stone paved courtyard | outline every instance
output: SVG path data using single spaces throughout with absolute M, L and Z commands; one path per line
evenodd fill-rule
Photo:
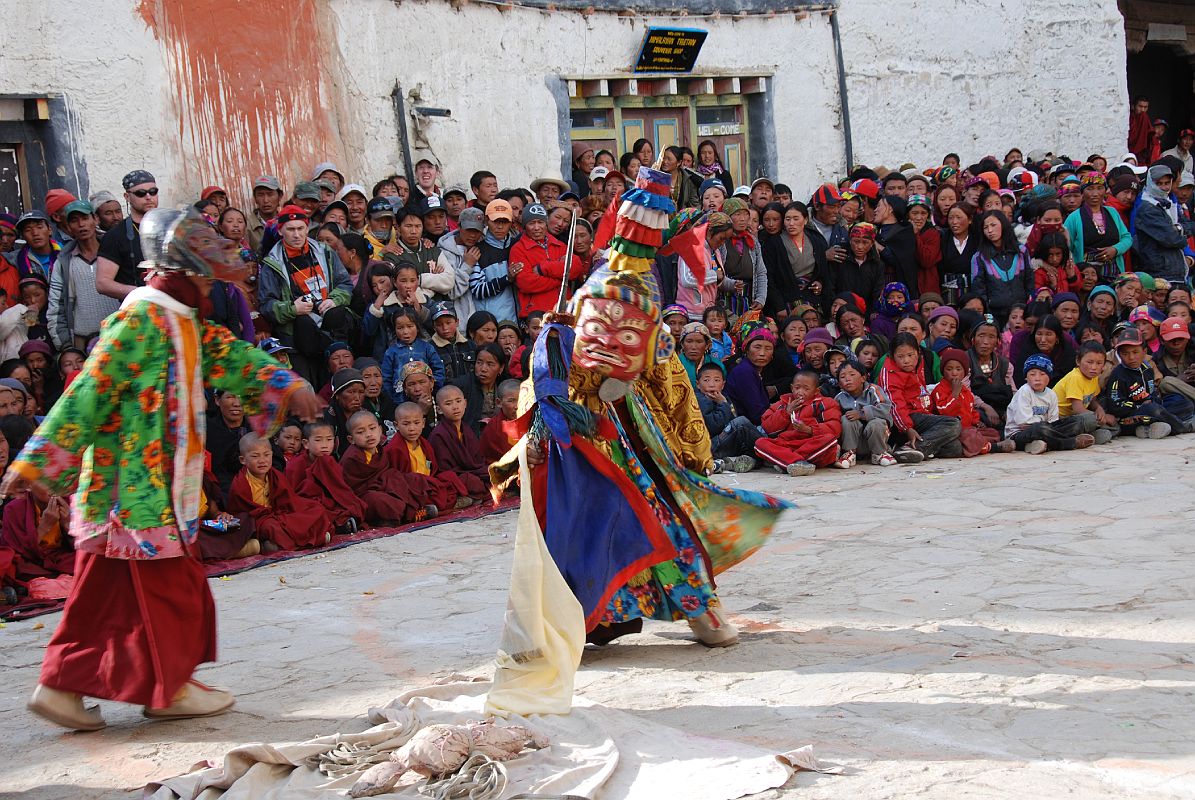
M 884 469 L 869 466 L 797 479 L 761 472 L 721 479 L 798 500 L 767 548 L 721 580 L 723 602 L 744 633 L 739 647 L 714 652 L 695 644 L 683 624 L 648 623 L 643 633 L 585 656 L 577 691 L 588 698 L 669 725 L 786 750 L 811 742 L 820 758 L 846 767 L 843 776 L 797 775 L 776 798 L 1148 798 L 1195 797 L 1195 486 L 1188 454 L 1195 439 L 1185 437 L 1158 442 L 1119 441 L 1091 452 L 998 456 Z M 201 670 L 200 677 L 237 693 L 235 713 L 203 721 L 148 724 L 134 708 L 104 704 L 110 728 L 97 734 L 65 734 L 31 717 L 23 708 L 57 615 L 6 626 L 0 633 L 4 683 L 0 695 L 0 796 L 36 798 L 113 797 L 249 741 L 282 742 L 365 728 L 364 709 L 453 671 L 487 675 L 504 609 L 514 511 L 475 522 L 446 525 L 212 581 L 220 615 L 221 662 Z

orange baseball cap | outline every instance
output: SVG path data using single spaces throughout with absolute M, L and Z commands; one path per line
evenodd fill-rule
M 514 218 L 513 213 L 513 208 L 508 201 L 500 199 L 494 199 L 487 204 L 485 210 L 485 214 L 487 218 L 495 220 L 502 219 L 513 222 Z
M 1181 318 L 1171 317 L 1161 323 L 1159 335 L 1164 341 L 1168 341 L 1179 338 L 1190 339 L 1191 335 L 1187 325 Z

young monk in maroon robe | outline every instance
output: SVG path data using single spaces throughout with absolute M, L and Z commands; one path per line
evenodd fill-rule
M 365 502 L 367 519 L 374 524 L 389 526 L 405 522 L 416 522 L 435 517 L 439 512 L 426 493 L 407 480 L 407 476 L 393 467 L 381 447 L 383 434 L 375 416 L 370 411 L 359 411 L 349 418 L 347 426 L 351 444 L 342 457 L 341 462 L 346 483 Z
M 385 447 L 386 454 L 394 468 L 405 474 L 407 480 L 415 486 L 423 488 L 439 508 L 460 509 L 474 504 L 464 485 L 455 473 L 439 470 L 431 445 L 423 435 L 425 420 L 422 408 L 417 403 L 407 402 L 396 407 L 394 418 L 398 433 Z
M 61 574 L 74 574 L 76 556 L 67 532 L 70 518 L 70 502 L 68 497 L 52 496 L 44 486 L 35 483 L 27 493 L 10 501 L 3 509 L 3 522 L 0 528 L 0 547 L 9 547 L 17 554 L 15 578 L 26 581 L 39 577 L 56 577 Z
M 293 550 L 323 545 L 330 541 L 333 524 L 330 516 L 320 503 L 297 496 L 284 475 L 272 467 L 273 453 L 270 442 L 255 434 L 247 434 L 239 444 L 243 469 L 234 477 L 230 490 L 228 506 L 231 513 L 249 512 L 253 517 L 256 537 L 271 542 L 279 549 Z
M 200 521 L 197 541 L 201 558 L 205 561 L 216 561 L 251 557 L 261 552 L 261 543 L 254 535 L 254 520 L 252 515 L 246 512 L 234 515 L 227 512 L 218 480 L 210 470 L 205 470 L 200 499 Z
M 464 484 L 470 496 L 477 500 L 490 497 L 488 463 L 481 457 L 481 445 L 478 437 L 469 426 L 462 423 L 466 409 L 466 402 L 461 389 L 453 385 L 446 385 L 436 393 L 436 402 L 441 421 L 431 433 L 429 440 L 439 466 L 457 474 Z
M 498 410 L 483 427 L 480 439 L 482 460 L 487 464 L 497 462 L 511 449 L 522 435 L 518 432 L 517 415 L 517 408 L 520 385 L 518 380 L 505 380 L 497 386 Z
M 367 515 L 364 502 L 349 488 L 340 465 L 333 457 L 336 447 L 335 427 L 330 423 L 322 420 L 304 426 L 302 442 L 305 449 L 287 462 L 285 474 L 295 491 L 300 496 L 320 503 L 332 517 L 338 534 L 350 534 L 361 530 Z

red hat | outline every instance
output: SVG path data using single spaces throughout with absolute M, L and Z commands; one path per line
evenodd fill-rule
M 203 189 L 200 195 L 200 200 L 207 200 L 212 194 L 219 193 L 225 194 L 227 197 L 227 192 L 221 187 L 213 185 Z
M 1177 338 L 1190 339 L 1191 335 L 1187 325 L 1181 318 L 1171 317 L 1161 323 L 1159 334 L 1160 338 L 1165 341 L 1169 341 Z
M 866 178 L 855 181 L 850 187 L 851 191 L 859 195 L 862 195 L 872 200 L 876 200 L 879 196 L 881 190 L 879 185 L 876 181 Z
M 309 217 L 306 211 L 302 207 L 292 204 L 283 207 L 279 212 L 276 219 L 277 224 L 281 226 L 287 222 L 300 220 L 304 222 L 309 221 Z
M 1185 128 L 1179 132 L 1179 137 L 1189 136 L 1195 137 L 1195 131 L 1189 128 Z
M 842 203 L 842 198 L 836 186 L 828 183 L 822 185 L 816 190 L 811 199 L 812 203 L 821 206 Z
M 46 193 L 45 202 L 45 210 L 48 215 L 52 216 L 60 212 L 69 204 L 78 200 L 74 195 L 64 189 L 53 189 Z

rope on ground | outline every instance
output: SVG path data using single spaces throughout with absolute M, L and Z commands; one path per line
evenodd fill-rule
M 373 765 L 390 760 L 390 751 L 378 752 L 377 748 L 366 742 L 340 742 L 331 750 L 306 759 L 307 766 L 316 768 L 323 774 L 332 778 L 337 778 L 358 773 Z
M 419 792 L 433 800 L 496 800 L 504 791 L 508 783 L 507 771 L 504 765 L 481 753 L 473 753 L 455 773 L 440 779 L 430 779 L 423 785 L 419 787 Z

